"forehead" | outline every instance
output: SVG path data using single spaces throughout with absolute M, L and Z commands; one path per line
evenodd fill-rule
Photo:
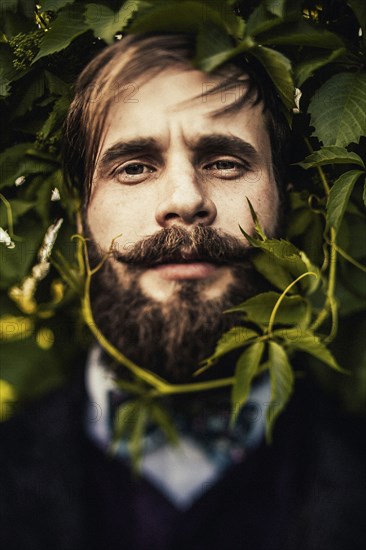
M 253 99 L 248 99 L 240 109 L 229 109 L 247 92 L 248 82 L 246 75 L 235 84 L 214 93 L 215 87 L 224 81 L 222 76 L 212 75 L 196 70 L 172 69 L 162 71 L 151 78 L 140 79 L 126 86 L 116 94 L 111 104 L 105 127 L 100 153 L 120 140 L 127 141 L 144 138 L 152 138 L 160 143 L 162 148 L 168 148 L 175 140 L 194 142 L 200 135 L 225 134 L 245 139 L 260 151 L 269 147 L 269 138 L 262 103 L 255 104 Z

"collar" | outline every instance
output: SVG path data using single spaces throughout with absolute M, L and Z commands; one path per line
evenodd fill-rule
M 186 509 L 217 481 L 231 465 L 243 461 L 247 454 L 255 450 L 263 439 L 265 426 L 266 411 L 270 403 L 270 385 L 268 376 L 264 376 L 255 385 L 232 433 L 228 430 L 229 414 L 218 413 L 209 408 L 203 409 L 208 431 L 192 429 L 192 425 L 203 422 L 190 421 L 188 429 L 184 417 L 175 415 L 179 437 L 179 445 L 173 448 L 161 436 L 157 428 L 148 438 L 141 464 L 141 474 L 157 488 L 179 509 Z M 95 346 L 89 354 L 86 371 L 86 385 L 88 400 L 85 422 L 86 432 L 95 444 L 106 452 L 112 439 L 111 412 L 111 395 L 118 392 L 113 374 L 106 369 L 103 363 L 101 349 Z M 129 454 L 126 439 L 121 441 L 116 453 L 119 460 L 129 463 Z M 225 411 L 230 411 L 228 402 Z M 220 424 L 226 423 L 225 430 Z

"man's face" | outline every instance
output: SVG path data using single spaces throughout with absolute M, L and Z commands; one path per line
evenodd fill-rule
M 137 102 L 116 102 L 111 109 L 96 166 L 87 214 L 88 230 L 99 250 L 105 253 L 113 246 L 114 255 L 108 260 L 110 274 L 118 288 L 119 295 L 138 289 L 139 296 L 146 300 L 143 307 L 148 311 L 151 303 L 167 317 L 174 307 L 177 314 L 187 305 L 182 302 L 195 302 L 187 307 L 201 308 L 210 303 L 221 303 L 220 313 L 232 303 L 221 301 L 238 282 L 235 273 L 234 262 L 218 261 L 220 246 L 213 257 L 198 253 L 200 248 L 186 240 L 178 246 L 173 237 L 176 227 L 191 235 L 203 228 L 233 240 L 233 246 L 245 251 L 248 245 L 240 231 L 239 225 L 250 234 L 254 229 L 247 199 L 251 202 L 267 235 L 275 231 L 279 202 L 277 188 L 273 175 L 270 142 L 261 104 L 246 103 L 240 110 L 214 116 L 216 112 L 234 102 L 237 89 L 224 93 L 204 94 L 208 87 L 218 83 L 219 79 L 194 70 L 188 71 L 169 69 L 138 85 Z M 166 255 L 152 262 L 140 263 L 134 272 L 125 260 L 138 243 L 147 243 L 139 258 L 148 257 L 149 236 L 165 235 L 164 251 L 169 250 L 169 240 L 176 251 L 171 258 Z M 117 292 L 104 286 L 98 292 Z M 251 293 L 243 289 L 241 300 Z M 121 312 L 121 324 L 126 313 Z M 141 347 L 147 342 L 134 343 Z

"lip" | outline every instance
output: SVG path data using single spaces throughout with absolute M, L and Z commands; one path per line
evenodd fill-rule
M 156 272 L 165 280 L 186 280 L 203 279 L 208 278 L 216 273 L 220 266 L 209 262 L 191 261 L 192 262 L 178 263 L 173 263 L 161 264 L 152 268 Z

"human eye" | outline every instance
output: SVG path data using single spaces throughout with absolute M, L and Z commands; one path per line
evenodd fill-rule
M 139 183 L 143 181 L 147 178 L 149 174 L 155 172 L 155 168 L 150 165 L 140 162 L 135 161 L 122 164 L 113 171 L 113 176 L 118 182 L 123 183 Z
M 211 175 L 215 177 L 226 179 L 235 179 L 243 176 L 250 168 L 248 163 L 236 159 L 228 158 L 220 158 L 207 163 L 202 168 Z

